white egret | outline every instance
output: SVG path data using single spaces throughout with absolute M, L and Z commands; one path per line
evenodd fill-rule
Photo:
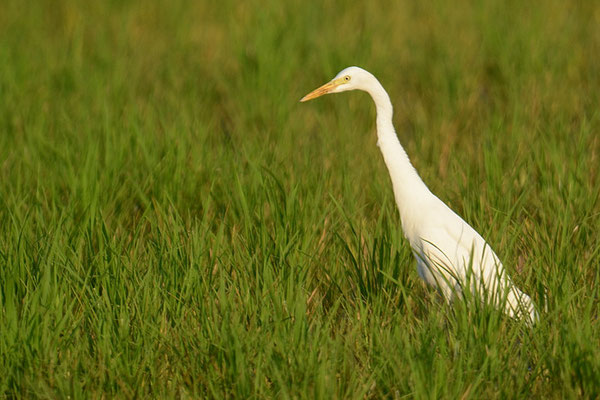
M 377 142 L 389 172 L 404 234 L 410 244 L 417 263 L 418 273 L 425 282 L 439 289 L 446 301 L 450 302 L 458 295 L 464 295 L 467 290 L 483 301 L 498 307 L 513 318 L 525 319 L 530 323 L 537 321 L 537 313 L 530 297 L 514 285 L 497 256 L 482 236 L 429 190 L 416 171 L 399 141 L 392 123 L 393 108 L 389 96 L 378 80 L 369 72 L 358 67 L 350 67 L 343 70 L 332 80 L 303 97 L 301 103 L 329 93 L 337 93 L 352 90 L 361 90 L 370 94 L 376 106 Z

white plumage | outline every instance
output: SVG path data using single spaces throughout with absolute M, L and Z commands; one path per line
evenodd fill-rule
M 369 72 L 357 67 L 349 67 L 340 72 L 334 79 L 305 96 L 301 101 L 306 101 L 330 93 L 336 93 L 351 90 L 361 90 L 370 94 L 376 106 L 378 144 L 389 172 L 397 205 L 399 210 L 404 234 L 410 244 L 417 262 L 418 273 L 425 282 L 438 288 L 447 301 L 451 302 L 455 296 L 463 294 L 467 290 L 481 300 L 502 308 L 510 316 L 516 318 L 526 318 L 531 324 L 537 320 L 537 315 L 534 305 L 529 296 L 521 291 L 514 285 L 497 256 L 482 236 L 428 189 L 412 165 L 404 149 L 398 140 L 392 121 L 393 109 L 389 96 L 378 80 Z

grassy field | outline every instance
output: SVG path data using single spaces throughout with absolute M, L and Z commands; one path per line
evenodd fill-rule
M 597 398 L 600 394 L 600 3 L 592 1 L 368 2 L 242 1 L 132 1 L 4 0 L 0 8 L 0 398 L 303 398 L 307 399 L 444 398 Z M 393 99 L 398 136 L 428 186 L 488 239 L 519 286 L 544 310 L 533 330 L 490 310 L 463 303 L 448 306 L 420 281 L 407 241 L 403 237 L 387 171 L 375 142 L 374 107 L 366 94 L 347 93 L 300 104 L 297 100 L 348 65 L 360 65 L 377 75 Z

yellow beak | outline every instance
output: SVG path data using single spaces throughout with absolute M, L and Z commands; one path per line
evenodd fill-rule
M 321 96 L 329 93 L 339 85 L 339 83 L 335 81 L 331 81 L 314 90 L 305 96 L 300 100 L 300 102 L 304 102 Z

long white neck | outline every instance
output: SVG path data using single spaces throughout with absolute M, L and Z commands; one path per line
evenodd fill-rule
M 377 114 L 377 126 L 378 144 L 389 172 L 397 205 L 404 225 L 407 219 L 423 206 L 423 200 L 433 196 L 421 179 L 410 161 L 406 152 L 399 141 L 392 123 L 393 108 L 388 94 L 376 78 L 372 77 L 373 81 L 367 90 L 375 103 Z

